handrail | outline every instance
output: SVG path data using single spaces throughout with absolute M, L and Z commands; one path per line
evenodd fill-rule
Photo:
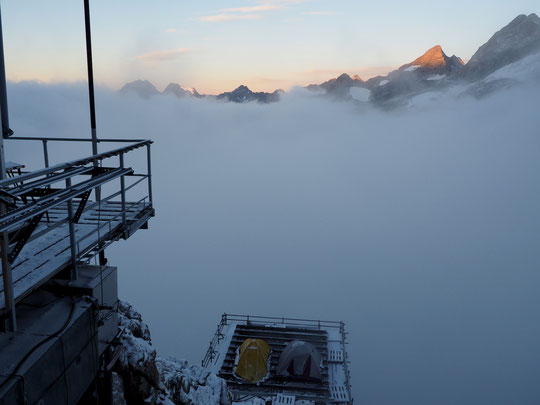
M 78 142 L 92 142 L 92 139 L 82 138 L 77 138 L 55 137 L 38 137 L 18 136 L 8 138 L 8 140 L 24 140 L 47 141 L 58 141 L 73 142 L 71 141 Z M 109 142 L 116 143 L 126 143 L 130 142 L 132 143 L 145 141 L 145 139 L 136 139 L 114 138 L 102 138 L 97 140 L 98 143 L 105 142 L 105 143 Z
M 18 176 L 0 181 L 0 187 L 4 187 L 11 184 L 17 183 L 40 176 L 47 175 L 59 170 L 64 170 L 76 166 L 84 165 L 122 154 L 141 147 L 149 145 L 153 143 L 151 140 L 144 140 L 125 147 L 114 149 L 110 151 L 75 160 L 69 162 L 61 163 L 51 167 L 42 169 Z
M 229 321 L 236 322 L 243 322 L 272 323 L 294 326 L 308 328 L 312 327 L 323 328 L 338 328 L 342 336 L 343 343 L 345 341 L 344 322 L 340 321 L 333 321 L 306 319 L 279 317 L 274 317 L 230 314 L 224 313 L 213 337 L 209 344 L 209 347 L 201 363 L 203 367 L 207 367 L 210 362 L 214 359 L 215 349 L 216 346 L 222 338 L 222 332 L 224 325 L 227 325 Z
M 315 326 L 334 327 L 338 328 L 342 326 L 344 322 L 338 321 L 319 320 L 309 319 L 290 318 L 282 317 L 277 317 L 255 316 L 250 315 L 228 314 L 224 314 L 225 319 L 235 321 L 258 321 L 262 322 L 265 321 L 277 323 L 298 325 L 311 326 Z M 298 322 L 303 322 L 301 323 L 288 323 L 289 321 Z
M 6 230 L 14 225 L 25 221 L 62 203 L 70 200 L 84 192 L 92 189 L 104 183 L 123 176 L 132 172 L 132 169 L 124 169 L 118 168 L 99 177 L 97 177 L 51 194 L 33 203 L 26 205 L 0 216 L 0 232 Z

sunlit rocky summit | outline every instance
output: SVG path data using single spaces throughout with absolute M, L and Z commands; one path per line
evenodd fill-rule
M 407 105 L 416 98 L 425 94 L 430 95 L 448 90 L 464 95 L 482 97 L 504 88 L 508 88 L 535 77 L 540 78 L 540 19 L 535 13 L 528 15 L 519 15 L 506 26 L 492 36 L 486 44 L 482 45 L 466 64 L 456 55 L 448 56 L 440 45 L 436 45 L 419 57 L 384 76 L 378 76 L 363 82 L 360 78 L 356 80 L 345 74 L 321 84 L 307 86 L 307 90 L 322 91 L 328 96 L 348 100 L 365 101 L 365 95 L 360 99 L 356 98 L 357 88 L 366 88 L 370 93 L 368 99 L 372 104 L 385 108 L 390 108 Z M 504 74 L 495 74 L 505 68 Z M 528 63 L 522 64 L 526 58 Z

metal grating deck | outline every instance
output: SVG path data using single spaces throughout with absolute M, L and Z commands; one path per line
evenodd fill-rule
M 307 399 L 328 400 L 330 393 L 328 379 L 328 365 L 327 332 L 323 330 L 294 327 L 275 327 L 247 322 L 246 324 L 237 324 L 221 367 L 218 376 L 226 380 L 230 389 L 243 394 L 273 394 L 277 392 L 294 395 L 298 398 L 303 397 Z M 308 342 L 315 346 L 323 358 L 322 375 L 322 382 L 309 382 L 298 380 L 293 380 L 277 377 L 275 374 L 280 355 L 287 344 L 294 340 L 300 340 Z M 237 350 L 246 338 L 258 338 L 263 339 L 271 346 L 269 378 L 257 383 L 251 383 L 234 376 L 234 369 Z
M 26 244 L 11 267 L 15 302 L 18 302 L 63 270 L 71 266 L 71 256 L 69 230 L 67 219 L 67 204 L 65 203 L 48 210 L 48 216 L 43 216 L 30 241 Z M 97 205 L 90 201 L 81 216 L 79 223 L 73 224 L 77 242 L 76 248 L 78 257 L 86 255 L 90 257 L 97 253 L 94 249 L 122 237 L 126 236 L 123 228 L 121 203 L 116 201 L 107 201 Z M 126 203 L 126 211 L 127 235 L 134 232 L 148 221 L 153 214 L 153 210 L 149 204 L 144 202 Z M 0 315 L 4 312 L 5 307 L 3 282 L 0 277 Z M 77 209 L 77 200 L 74 200 L 74 208 Z

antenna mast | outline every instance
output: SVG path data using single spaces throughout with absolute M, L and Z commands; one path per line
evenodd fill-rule
M 94 156 L 98 153 L 97 144 L 98 143 L 96 129 L 95 103 L 94 88 L 93 67 L 92 54 L 91 39 L 90 16 L 89 0 L 84 0 L 85 25 L 86 37 L 87 64 L 88 76 L 89 99 L 90 109 L 91 130 L 92 142 L 92 152 Z

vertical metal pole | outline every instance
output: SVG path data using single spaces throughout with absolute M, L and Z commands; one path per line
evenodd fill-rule
M 6 329 L 9 331 L 14 331 L 17 329 L 16 320 L 16 314 L 14 293 L 13 288 L 11 267 L 8 258 L 9 243 L 8 232 L 7 231 L 0 233 L 0 242 L 4 296 L 7 319 Z M 1 16 L 0 14 L 0 84 L 1 88 L 0 91 L 0 126 L 2 129 L 2 136 L 0 136 L 0 180 L 7 178 L 6 170 L 3 137 L 10 134 L 5 132 L 6 127 L 9 131 L 7 112 L 7 101 L 5 81 L 5 75 Z M 6 214 L 7 208 L 4 204 L 0 204 L 0 214 Z
M 69 237 L 70 236 L 71 261 L 72 266 L 71 273 L 71 280 L 77 280 L 78 276 L 78 270 L 76 264 L 76 260 L 77 256 L 74 226 L 73 219 L 73 204 L 72 199 L 69 199 L 67 203 L 68 211 Z M 71 188 L 71 178 L 66 178 L 66 188 Z
M 8 251 L 9 247 L 8 236 L 8 231 L 2 232 L 0 237 L 2 270 L 4 291 L 5 307 L 7 315 L 7 331 L 15 332 L 17 328 L 16 321 L 16 314 L 13 288 L 11 267 L 8 258 Z M 0 204 L 0 214 L 5 214 L 7 210 L 4 204 Z M 2 173 L 5 173 L 4 165 L 2 160 Z M 2 154 L 3 156 L 3 149 Z
M 2 26 L 1 21 L 1 11 L 0 14 L 0 109 L 2 135 L 5 139 L 14 133 L 9 127 L 8 105 L 7 102 L 7 88 L 6 83 L 5 64 L 3 42 Z
M 45 168 L 47 168 L 49 167 L 49 163 L 48 150 L 47 140 L 42 140 L 43 145 L 44 161 Z
M 89 0 L 84 0 L 85 25 L 86 39 L 87 64 L 88 76 L 89 101 L 90 107 L 91 132 L 92 138 L 92 152 L 94 156 L 98 153 L 97 144 L 96 122 L 95 107 L 94 85 L 93 70 L 91 39 Z
M 126 229 L 126 210 L 125 189 L 125 177 L 123 174 L 120 179 L 121 185 L 121 202 L 122 216 L 122 220 L 124 231 L 125 233 Z M 124 153 L 120 153 L 119 157 L 120 161 L 120 165 L 121 169 L 124 169 Z
M 147 166 L 148 186 L 148 192 L 150 205 L 153 206 L 152 187 L 152 181 L 151 176 L 152 178 L 151 165 L 151 153 L 150 144 L 148 144 L 147 147 Z
M 13 288 L 11 267 L 8 259 L 9 241 L 8 232 L 4 231 L 0 235 L 1 263 L 2 261 L 2 274 L 4 293 L 5 307 L 7 315 L 7 331 L 14 331 L 17 329 L 16 322 L 15 301 Z M 1 180 L 7 177 L 6 172 L 4 148 L 3 141 L 3 137 L 0 137 L 0 180 Z M 7 209 L 4 204 L 0 204 L 0 214 L 2 215 L 6 213 Z M 1 114 L 0 116 L 0 126 L 1 124 Z
M 89 4 L 89 0 L 84 0 L 85 27 L 86 41 L 87 64 L 88 78 L 89 101 L 91 128 L 92 150 L 93 155 L 98 154 L 98 149 L 97 145 L 98 143 L 96 127 L 95 98 L 94 88 L 93 65 L 91 37 L 90 9 Z M 95 187 L 95 193 L 96 201 L 101 201 L 101 187 Z M 93 162 L 94 167 L 98 167 L 98 161 Z

